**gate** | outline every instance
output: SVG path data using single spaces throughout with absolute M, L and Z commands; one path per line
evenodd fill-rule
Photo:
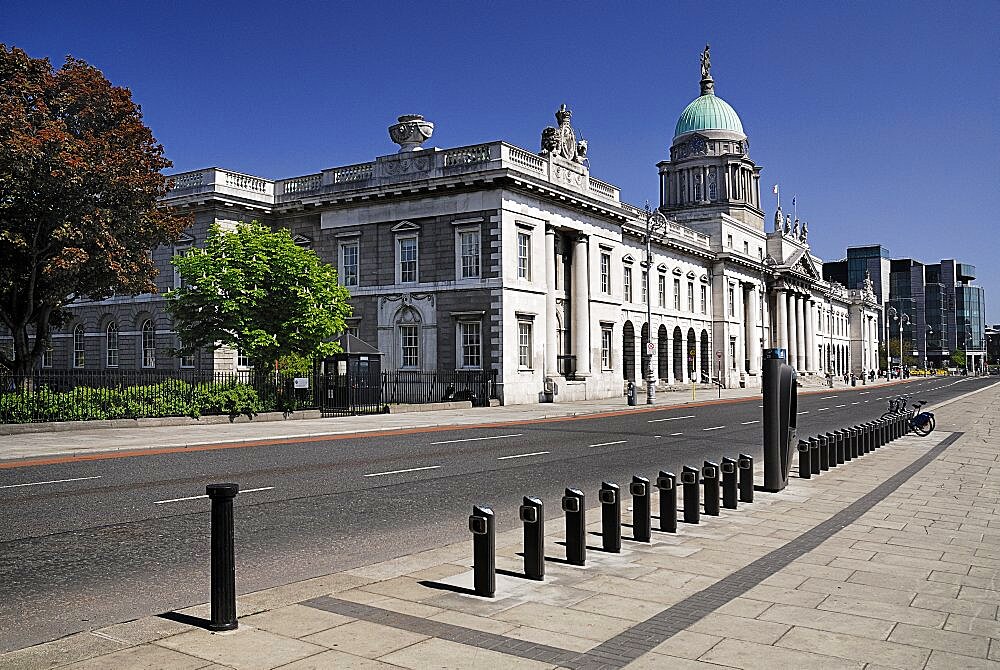
M 327 416 L 382 413 L 384 409 L 382 398 L 381 372 L 377 366 L 367 366 L 368 361 L 350 360 L 342 360 L 335 363 L 324 375 L 321 402 L 322 413 Z

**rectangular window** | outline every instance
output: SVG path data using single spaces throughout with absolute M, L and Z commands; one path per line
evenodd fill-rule
M 674 309 L 680 310 L 681 306 L 681 283 L 679 279 L 674 279 L 673 284 L 673 295 Z
M 480 322 L 459 322 L 459 328 L 461 351 L 461 367 L 466 368 L 481 368 L 481 326 Z
M 611 294 L 611 255 L 607 253 L 601 253 L 600 265 L 601 275 L 601 290 L 603 294 Z
M 401 362 L 401 368 L 415 368 L 419 367 L 419 326 L 415 325 L 399 325 L 400 340 Z
M 173 246 L 173 251 L 174 255 L 186 255 L 192 252 L 192 244 L 181 244 Z M 185 284 L 177 267 L 173 265 L 174 279 L 173 285 L 174 289 L 182 288 Z
M 236 364 L 238 368 L 248 368 L 251 366 L 251 362 L 248 356 L 245 352 L 241 350 L 237 350 L 236 360 Z
M 532 322 L 522 321 L 518 323 L 518 364 L 520 369 L 531 369 L 532 365 Z
M 523 232 L 517 232 L 518 258 L 517 275 L 519 279 L 531 280 L 531 272 L 530 263 L 531 259 L 530 250 L 530 234 Z
M 341 282 L 343 286 L 359 286 L 359 244 L 356 242 L 341 244 Z
M 359 326 L 348 326 L 346 329 L 346 333 L 354 337 L 359 337 Z
M 180 361 L 179 363 L 181 368 L 195 368 L 195 358 L 194 354 L 184 354 L 180 356 Z
M 418 251 L 417 240 L 414 236 L 409 238 L 402 238 L 398 240 L 399 250 L 399 279 L 401 283 L 414 283 L 418 281 Z
M 703 285 L 700 288 L 700 308 L 702 314 L 707 314 L 707 287 Z
M 728 288 L 729 314 L 731 316 L 735 316 L 735 289 L 731 284 Z
M 733 237 L 730 233 L 730 235 L 727 235 L 727 247 L 729 248 L 733 248 Z
M 633 297 L 632 290 L 632 269 L 629 267 L 624 268 L 623 285 L 624 302 L 632 302 Z
M 642 294 L 642 303 L 645 304 L 648 300 L 647 288 L 648 286 L 648 272 L 644 270 L 641 274 L 642 280 L 642 286 L 641 290 Z
M 106 331 L 106 366 L 109 368 L 116 368 L 119 364 L 119 342 L 118 329 L 116 324 L 112 323 L 108 327 Z
M 73 346 L 74 350 L 73 355 L 73 368 L 81 368 L 85 367 L 85 348 L 84 329 L 82 325 L 80 325 L 75 328 L 73 338 Z
M 601 353 L 602 369 L 609 370 L 612 368 L 611 362 L 612 358 L 612 326 L 602 326 L 601 333 Z
M 758 247 L 758 255 L 760 259 L 763 259 L 764 258 L 763 249 L 762 247 Z
M 688 290 L 687 295 L 688 300 L 687 305 L 688 311 L 694 313 L 694 282 L 688 282 L 687 289 Z
M 41 368 L 51 368 L 53 365 L 52 354 L 54 352 L 50 344 L 42 353 L 41 360 Z
M 749 255 L 749 242 L 744 240 L 743 245 L 743 250 L 744 254 Z
M 732 370 L 737 368 L 736 351 L 736 338 L 731 338 L 729 344 L 729 350 L 731 366 Z
M 658 304 L 660 308 L 665 308 L 666 302 L 666 277 L 662 274 L 658 276 Z
M 476 278 L 480 277 L 480 260 L 481 250 L 480 233 L 477 229 L 472 231 L 460 231 L 458 234 L 459 240 L 461 271 L 460 275 L 462 279 Z

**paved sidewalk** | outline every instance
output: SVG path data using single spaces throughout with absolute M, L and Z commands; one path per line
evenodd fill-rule
M 497 537 L 497 598 L 487 600 L 469 594 L 471 545 L 464 529 L 456 529 L 457 544 L 240 597 L 240 629 L 216 635 L 185 623 L 184 617 L 207 617 L 206 604 L 169 615 L 120 624 L 0 656 L 0 668 L 165 669 L 480 668 L 774 668 L 1000 668 L 1000 469 L 998 428 L 1000 384 L 950 401 L 937 410 L 938 429 L 930 438 L 906 437 L 810 480 L 793 479 L 782 494 L 757 493 L 756 501 L 695 526 L 680 524 L 677 535 L 654 532 L 651 545 L 625 541 L 620 555 L 589 550 L 586 568 L 564 565 L 558 501 L 548 501 L 547 574 L 543 584 L 521 578 L 520 530 Z M 591 531 L 599 531 L 599 513 L 590 509 Z
M 122 450 L 126 451 L 157 448 L 178 448 L 268 440 L 288 440 L 384 431 L 407 430 L 503 423 L 600 414 L 611 412 L 649 411 L 643 392 L 636 407 L 627 407 L 624 397 L 563 403 L 502 406 L 459 410 L 434 410 L 416 413 L 369 415 L 273 422 L 117 428 L 81 429 L 63 432 L 43 432 L 0 436 L 0 461 L 25 458 L 73 455 Z M 652 407 L 657 409 L 694 403 L 720 401 L 720 392 L 716 389 L 698 389 L 695 394 L 689 389 L 659 392 Z M 721 400 L 736 400 L 760 395 L 760 388 L 745 389 L 721 389 Z M 799 393 L 826 392 L 828 388 L 811 385 L 801 389 Z M 881 380 L 868 386 L 899 384 L 899 379 L 888 382 Z M 834 388 L 847 388 L 840 381 Z M 920 380 L 913 378 L 902 383 Z

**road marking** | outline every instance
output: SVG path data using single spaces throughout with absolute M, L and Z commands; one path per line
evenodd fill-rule
M 207 499 L 209 495 L 198 495 L 193 496 L 156 501 L 152 503 L 157 505 L 190 500 L 203 499 Z M 240 494 L 271 490 L 275 488 L 274 486 L 269 486 L 267 487 L 261 487 L 252 489 L 248 489 L 239 491 Z
M 749 421 L 741 422 L 741 425 L 747 425 L 759 423 L 759 420 L 753 420 Z
M 727 427 L 723 425 L 721 426 L 712 427 L 701 429 L 704 431 L 712 431 L 716 430 Z
M 807 414 L 810 412 L 808 411 L 801 411 L 803 412 L 799 412 L 796 414 L 801 415 Z
M 862 391 L 864 392 L 860 392 L 859 395 L 868 394 L 872 392 L 867 391 Z
M 433 442 L 429 445 L 440 445 L 465 442 L 487 440 L 502 439 L 522 436 L 524 434 L 509 434 L 507 435 L 491 436 L 459 439 Z
M 833 395 L 829 396 L 822 397 L 819 399 L 829 399 L 836 398 L 839 396 L 835 395 Z
M 860 404 L 860 402 L 851 402 L 851 405 L 856 405 Z
M 497 460 L 505 460 L 526 457 L 536 456 L 540 455 L 549 454 L 549 451 L 539 451 L 541 452 L 536 452 L 498 457 Z
M 587 445 L 591 448 L 596 447 L 609 446 L 621 444 L 626 443 L 626 440 L 619 440 L 621 441 L 616 441 Z
M 97 479 L 102 477 L 100 476 L 87 476 L 89 477 L 84 477 L 45 481 L 26 483 L 4 485 L 0 486 L 0 489 L 33 486 L 68 482 Z
M 437 469 L 442 466 L 437 465 L 429 466 L 396 470 L 376 473 L 365 474 L 364 477 L 372 477 L 396 474 L 405 473 L 428 470 Z
M 826 407 L 828 408 L 821 408 L 817 410 L 819 412 L 823 411 L 827 411 L 831 408 Z
M 834 407 L 838 408 L 842 408 L 848 406 L 845 404 L 840 404 L 842 405 L 837 405 Z
M 649 423 L 662 422 L 686 419 L 695 418 L 695 415 L 687 415 L 685 416 L 675 417 L 656 419 L 652 420 L 648 420 Z
M 670 436 L 679 436 L 683 435 L 683 432 L 678 432 L 674 433 L 671 433 Z

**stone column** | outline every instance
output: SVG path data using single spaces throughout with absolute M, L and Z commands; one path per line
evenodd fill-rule
M 551 227 L 546 227 L 545 234 L 545 264 L 547 293 L 545 307 L 545 346 L 544 375 L 549 376 L 556 376 L 558 371 L 557 358 L 558 353 L 557 346 L 558 341 L 556 309 L 556 270 L 555 247 L 555 230 Z
M 775 338 L 775 348 L 788 349 L 788 334 L 787 311 L 786 295 L 785 290 L 780 288 L 775 290 L 775 325 L 776 329 Z
M 579 235 L 576 240 L 572 260 L 573 283 L 571 294 L 571 307 L 573 322 L 573 350 L 576 357 L 576 369 L 578 377 L 590 375 L 591 365 L 589 297 L 589 248 L 587 235 Z
M 797 339 L 796 359 L 797 363 L 796 370 L 801 374 L 805 372 L 807 368 L 806 363 L 806 333 L 807 327 L 806 301 L 803 296 L 799 295 L 796 298 L 796 307 L 797 329 L 796 333 Z
M 817 373 L 816 364 L 817 355 L 815 341 L 815 301 L 810 298 L 805 301 L 806 319 L 806 372 L 813 374 Z
M 760 305 L 757 288 L 754 284 L 749 284 L 750 288 L 746 295 L 747 307 L 746 311 L 747 319 L 746 333 L 749 364 L 749 374 L 760 375 L 761 353 L 760 348 L 761 334 L 758 319 L 758 312 Z
M 788 334 L 787 338 L 788 342 L 788 364 L 797 369 L 798 345 L 797 332 L 798 328 L 797 317 L 797 298 L 792 292 L 787 293 Z

